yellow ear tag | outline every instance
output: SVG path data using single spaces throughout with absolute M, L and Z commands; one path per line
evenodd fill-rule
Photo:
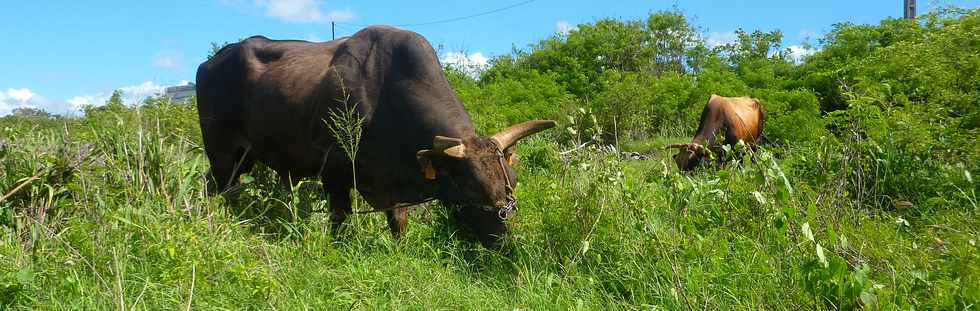
M 513 166 L 514 158 L 514 154 L 512 154 L 508 156 L 507 161 L 508 165 Z
M 436 178 L 436 172 L 432 166 L 430 165 L 425 165 L 424 170 L 424 177 L 429 180 L 435 180 Z

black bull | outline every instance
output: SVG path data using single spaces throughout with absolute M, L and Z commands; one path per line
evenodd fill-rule
M 236 184 L 240 173 L 247 172 L 257 160 L 275 170 L 286 183 L 309 177 L 320 178 L 329 197 L 335 226 L 343 222 L 352 211 L 349 193 L 356 176 L 358 192 L 377 210 L 385 210 L 391 232 L 398 238 L 407 227 L 407 206 L 434 198 L 459 207 L 461 220 L 486 244 L 496 243 L 507 231 L 502 218 L 514 207 L 513 186 L 517 179 L 509 164 L 510 148 L 521 138 L 554 126 L 554 121 L 531 121 L 512 126 L 490 137 L 478 137 L 470 118 L 449 84 L 430 44 L 417 33 L 388 27 L 368 27 L 347 38 L 321 43 L 252 37 L 224 48 L 197 69 L 197 89 L 199 116 L 205 149 L 211 165 L 209 189 L 223 191 Z M 353 172 L 349 159 L 328 125 L 330 112 L 353 107 L 363 122 Z

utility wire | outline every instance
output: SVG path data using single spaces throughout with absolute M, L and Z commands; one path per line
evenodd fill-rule
M 528 4 L 537 0 L 527 0 L 518 3 L 496 9 L 475 14 L 464 16 L 445 19 L 426 22 L 390 25 L 392 26 L 401 27 L 409 27 L 448 23 L 468 19 L 491 14 L 503 11 Z M 370 26 L 364 24 L 344 23 L 338 22 L 335 24 L 362 27 Z

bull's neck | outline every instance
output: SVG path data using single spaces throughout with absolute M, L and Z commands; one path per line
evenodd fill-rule
M 445 122 L 432 126 L 431 130 L 433 135 L 438 135 L 463 139 L 469 138 L 477 136 L 471 121 L 465 111 L 461 110 L 457 113 L 448 113 L 444 115 L 443 119 L 451 122 Z
M 706 107 L 702 114 L 696 134 L 691 142 L 703 145 L 708 144 L 714 144 L 716 137 L 716 135 L 721 128 L 725 126 L 724 115 L 717 110 Z
M 698 131 L 692 140 L 692 143 L 703 145 L 710 144 L 714 142 L 716 137 L 715 137 L 719 126 L 714 126 L 714 124 L 700 124 Z M 713 121 L 708 123 L 714 123 Z
M 692 140 L 692 143 L 702 145 L 704 145 L 705 140 L 706 141 L 705 137 L 704 137 L 700 135 L 696 135 Z

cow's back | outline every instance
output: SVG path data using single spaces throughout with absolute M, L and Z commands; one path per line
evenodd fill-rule
M 763 119 L 762 108 L 758 101 L 750 97 L 725 97 L 712 95 L 710 99 L 706 110 L 711 110 L 723 116 L 724 129 L 727 134 L 726 140 L 736 141 L 741 139 L 747 143 L 752 143 L 761 136 Z
M 729 99 L 732 118 L 731 124 L 733 128 L 738 134 L 739 138 L 749 143 L 754 142 L 761 134 L 761 123 L 762 119 L 761 110 L 761 106 L 757 100 L 749 97 L 733 97 Z

